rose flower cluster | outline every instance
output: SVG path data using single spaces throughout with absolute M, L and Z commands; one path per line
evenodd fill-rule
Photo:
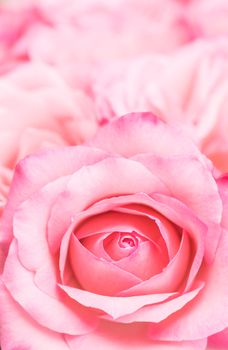
M 2 0 L 0 7 L 0 350 L 180 350 L 228 350 L 228 1 L 222 0 Z

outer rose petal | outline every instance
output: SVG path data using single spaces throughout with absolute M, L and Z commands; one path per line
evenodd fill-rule
M 163 322 L 159 324 L 151 326 L 151 336 L 153 339 L 157 339 L 179 341 L 184 339 L 191 340 L 198 339 L 203 336 L 208 336 L 218 332 L 227 327 L 228 321 L 228 313 L 223 311 L 228 309 L 228 281 L 226 277 L 228 272 L 228 232 L 224 230 L 216 253 L 216 257 L 213 263 L 208 266 L 208 276 L 206 276 L 205 287 L 197 298 L 190 304 Z M 215 315 L 215 309 L 216 311 L 216 318 Z
M 122 297 L 102 295 L 97 294 L 76 288 L 69 287 L 60 285 L 61 288 L 70 296 L 75 300 L 84 305 L 88 307 L 97 309 L 101 310 L 110 315 L 112 319 L 116 319 L 123 316 L 133 313 L 144 306 L 147 305 L 160 303 L 176 294 L 174 293 L 167 293 L 136 296 L 130 297 Z
M 10 350 L 14 349 L 21 350 L 29 349 L 32 350 L 49 349 L 62 350 L 70 350 L 64 339 L 62 335 L 53 331 L 48 330 L 47 328 L 43 327 L 38 324 L 24 312 L 24 311 L 11 297 L 8 292 L 1 283 L 0 288 L 0 297 L 1 301 L 0 305 L 1 325 L 1 345 L 3 350 Z
M 228 228 L 228 214 L 227 216 L 228 210 L 228 174 L 227 174 L 225 175 L 224 175 L 217 180 L 217 182 L 219 189 L 220 194 L 223 204 L 223 209 L 222 224 L 227 230 Z
M 20 161 L 16 168 L 16 170 L 11 188 L 7 210 L 8 211 L 13 202 L 13 207 L 11 210 L 16 207 L 33 193 L 40 189 L 47 184 L 62 176 L 69 175 L 75 172 L 86 164 L 88 165 L 96 163 L 98 161 L 107 157 L 107 153 L 97 149 L 92 149 L 85 146 L 78 146 L 74 147 L 69 147 L 58 150 L 53 150 L 42 152 L 39 154 L 30 156 Z M 61 158 L 61 168 L 59 168 L 59 162 Z
M 11 244 L 8 256 L 5 265 L 2 280 L 12 296 L 26 311 L 35 320 L 41 325 L 58 332 L 74 335 L 84 334 L 89 332 L 95 328 L 97 323 L 97 318 L 87 310 L 83 308 L 78 303 L 71 303 L 65 299 L 59 297 L 55 298 L 40 290 L 34 283 L 34 273 L 24 268 L 17 256 L 16 242 L 14 240 Z M 62 321 L 64 318 L 64 324 Z
M 74 337 L 66 336 L 65 338 L 71 350 L 87 350 L 92 349 L 95 344 L 97 350 L 168 350 L 176 350 L 180 349 L 189 350 L 206 350 L 207 339 L 194 341 L 186 342 L 184 341 L 179 343 L 177 342 L 160 342 L 152 341 L 148 338 L 147 331 L 146 327 L 137 324 L 132 326 L 115 325 L 112 323 L 103 323 L 98 331 L 94 332 L 87 336 L 81 337 Z
M 51 206 L 61 192 L 63 191 L 68 179 L 67 176 L 58 179 L 47 185 L 40 191 L 32 195 L 29 199 L 22 203 L 16 211 L 13 220 L 13 236 L 17 239 L 18 249 L 18 255 L 23 265 L 31 271 L 35 271 L 43 265 L 43 263 L 50 263 L 52 257 L 50 253 L 46 236 L 46 227 Z M 34 254 L 34 247 L 36 247 L 36 254 Z
M 161 212 L 165 216 L 172 220 L 181 227 L 185 229 L 189 234 L 192 238 L 196 245 L 197 249 L 195 260 L 191 268 L 189 279 L 187 284 L 190 285 L 194 279 L 201 265 L 203 258 L 208 262 L 212 262 L 216 253 L 216 251 L 221 235 L 221 229 L 219 225 L 212 226 L 213 229 L 210 230 L 208 226 L 207 226 L 194 215 L 191 210 L 185 206 L 180 202 L 174 198 L 159 194 L 155 194 L 151 196 L 155 199 L 154 207 Z M 188 221 L 186 224 L 186 219 Z
M 40 154 L 31 156 L 26 158 L 17 165 L 10 191 L 8 201 L 1 222 L 1 236 L 0 240 L 3 251 L 6 255 L 10 240 L 12 239 L 12 221 L 15 209 L 25 200 L 37 191 L 47 184 L 62 176 L 69 175 L 79 169 L 85 164 L 92 164 L 106 157 L 107 153 L 97 150 L 82 146 L 78 146 L 76 147 L 69 147 L 64 149 L 47 151 Z M 61 167 L 59 167 L 59 161 L 61 158 Z
M 132 113 L 118 119 L 114 120 L 106 126 L 100 129 L 96 136 L 89 144 L 93 145 L 110 152 L 118 153 L 125 157 L 130 157 L 139 161 L 149 168 L 151 172 L 161 179 L 172 192 L 174 197 L 178 198 L 185 203 L 207 222 L 211 222 L 220 223 L 221 218 L 222 206 L 217 187 L 208 165 L 196 147 L 183 131 L 171 127 L 160 120 L 151 113 Z M 180 172 L 184 174 L 180 177 Z M 170 174 L 168 177 L 167 172 Z
M 209 350 L 213 348 L 214 349 L 222 350 L 226 350 L 228 347 L 228 328 L 225 329 L 225 330 L 209 337 L 208 342 L 211 347 L 210 346 Z
M 53 205 L 48 226 L 48 237 L 51 248 L 55 248 L 59 246 L 62 236 L 66 231 L 69 225 L 70 220 L 75 218 L 77 221 L 77 216 L 83 210 L 100 200 L 109 197 L 113 197 L 140 192 L 147 193 L 156 191 L 164 193 L 168 193 L 163 183 L 159 180 L 145 167 L 141 163 L 127 159 L 114 157 L 110 157 L 90 166 L 85 166 L 74 174 L 73 174 L 68 183 L 66 189 Z M 64 216 L 60 214 L 64 205 Z M 111 173 L 115 176 L 110 176 Z
M 112 153 L 116 153 L 129 158 L 141 153 L 149 153 L 150 155 L 164 157 L 173 156 L 195 156 L 197 159 L 202 157 L 199 151 L 192 141 L 186 137 L 186 134 L 181 129 L 173 128 L 167 125 L 149 111 L 144 113 L 131 113 L 117 119 L 112 120 L 111 122 L 99 130 L 94 139 L 88 142 L 89 145 L 97 147 Z
M 195 212 L 196 215 L 206 223 L 220 223 L 222 212 L 222 203 L 216 182 L 212 175 L 211 171 L 194 156 L 164 157 L 159 156 L 155 157 L 148 155 L 137 155 L 133 158 L 143 164 L 165 184 L 170 190 L 173 196 L 179 200 Z
M 188 303 L 196 298 L 200 291 L 203 289 L 204 285 L 203 283 L 198 283 L 200 284 L 194 287 L 191 291 L 175 296 L 170 300 L 165 301 L 159 304 L 145 306 L 133 313 L 119 318 L 117 321 L 125 323 L 140 322 L 150 322 L 151 324 L 156 323 L 156 324 L 166 319 L 171 315 L 175 314 L 177 311 L 182 309 Z

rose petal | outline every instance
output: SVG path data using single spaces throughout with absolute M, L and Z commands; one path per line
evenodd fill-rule
M 228 328 L 227 328 L 221 332 L 215 334 L 209 337 L 208 341 L 209 347 L 210 345 L 209 350 L 212 346 L 214 348 L 212 349 L 226 350 L 228 347 Z
M 213 261 L 219 241 L 221 234 L 221 227 L 218 225 L 210 224 L 206 227 L 192 212 L 181 203 L 175 199 L 170 197 L 158 194 L 154 194 L 153 197 L 156 201 L 154 205 L 163 215 L 173 220 L 187 231 L 193 239 L 195 243 L 197 248 L 196 255 L 194 259 L 187 284 L 190 285 L 194 278 L 202 261 L 203 256 L 206 261 L 210 263 Z
M 163 238 L 165 245 L 161 243 L 164 243 L 157 237 L 164 253 L 166 247 L 168 251 L 169 258 L 172 259 L 177 252 L 180 244 L 180 234 L 177 229 L 177 227 L 158 212 L 154 211 L 153 208 L 149 207 L 147 202 L 147 206 L 133 203 L 131 203 L 115 209 L 117 211 L 125 213 L 130 213 L 144 217 L 144 216 L 148 216 L 151 220 L 155 222 L 156 224 L 152 231 L 152 235 L 147 235 L 148 238 L 154 238 L 156 230 L 155 229 L 157 225 L 157 235 Z M 144 235 L 147 232 L 143 231 Z
M 117 119 L 115 119 L 99 130 L 94 139 L 88 142 L 88 144 L 110 152 L 119 154 L 125 157 L 132 157 L 141 153 L 148 153 L 155 156 L 165 157 L 172 156 L 195 156 L 199 159 L 201 156 L 198 149 L 183 131 L 177 129 L 167 125 L 161 120 L 148 111 L 144 113 L 131 113 Z
M 170 189 L 172 196 L 183 202 L 188 207 L 193 210 L 200 219 L 207 223 L 220 223 L 221 219 L 222 207 L 221 199 L 218 192 L 218 188 L 210 170 L 195 157 L 191 156 L 185 157 L 174 157 L 174 156 L 166 158 L 161 156 L 157 157 L 153 157 L 150 155 L 138 155 L 133 158 L 135 159 L 143 164 L 164 183 Z
M 164 320 L 168 317 L 174 314 L 181 309 L 187 304 L 196 298 L 199 293 L 204 287 L 204 283 L 201 282 L 190 291 L 186 293 L 175 296 L 170 300 L 166 300 L 163 302 L 158 304 L 145 306 L 138 310 L 134 313 L 118 318 L 117 322 L 129 323 L 136 322 L 146 322 L 159 323 Z
M 163 342 L 151 341 L 148 337 L 147 332 L 147 328 L 138 324 L 134 325 L 126 325 L 128 326 L 107 323 L 103 323 L 98 331 L 94 332 L 87 336 L 83 337 L 74 337 L 66 336 L 65 338 L 71 350 L 78 349 L 76 350 L 92 349 L 95 343 L 98 350 L 133 350 L 131 349 L 139 350 L 176 350 L 180 349 L 189 350 L 205 350 L 207 342 L 206 339 L 189 342 L 181 341 L 183 342 Z
M 12 298 L 9 293 L 1 283 L 0 290 L 1 302 L 0 306 L 1 320 L 1 343 L 2 349 L 8 350 L 13 349 L 22 350 L 26 349 L 37 350 L 43 349 L 68 350 L 69 348 L 63 338 L 61 334 L 52 331 L 45 327 L 42 327 L 31 318 L 24 311 Z
M 158 192 L 167 193 L 166 189 L 161 182 L 156 179 L 144 166 L 137 162 L 126 159 L 118 158 L 108 158 L 90 166 L 85 166 L 73 175 L 67 185 L 67 188 L 55 203 L 51 212 L 48 227 L 48 240 L 52 250 L 56 250 L 59 246 L 62 237 L 69 225 L 70 220 L 79 213 L 98 201 L 104 198 L 139 192 L 148 192 L 156 189 Z M 60 214 L 64 205 L 64 216 Z M 110 176 L 110 174 L 115 174 L 115 176 Z
M 96 319 L 88 312 L 82 309 L 81 306 L 74 303 L 69 303 L 51 297 L 45 293 L 43 293 L 33 282 L 34 274 L 23 267 L 17 257 L 17 250 L 16 243 L 14 240 L 10 247 L 9 253 L 5 265 L 3 275 L 3 282 L 12 296 L 26 311 L 35 320 L 41 325 L 58 332 L 74 335 L 89 333 L 96 326 Z M 64 318 L 64 324 L 62 321 Z
M 219 178 L 217 181 L 218 186 L 220 195 L 223 203 L 223 209 L 222 224 L 224 227 L 224 228 L 228 229 L 228 215 L 227 217 L 228 209 L 228 174 L 226 174 Z
M 123 258 L 114 264 L 119 267 L 125 271 L 131 272 L 133 274 L 143 280 L 146 280 L 152 276 L 157 274 L 161 272 L 167 262 L 167 258 L 161 250 L 149 241 L 145 241 L 141 243 L 140 242 L 139 246 L 130 256 Z
M 111 211 L 96 214 L 98 215 L 90 216 L 83 221 L 78 224 L 76 219 L 74 221 L 76 225 L 75 230 L 75 235 L 80 239 L 86 238 L 91 236 L 100 232 L 115 232 L 115 231 L 131 233 L 133 231 L 137 232 L 142 236 L 146 238 L 149 237 L 153 239 L 153 235 L 155 243 L 158 235 L 159 235 L 159 231 L 155 223 L 146 216 L 140 215 L 132 215 L 132 213 L 129 209 L 128 213 L 121 210 L 121 208 L 115 208 Z M 93 212 L 93 210 L 88 210 L 84 212 L 85 215 Z M 75 219 L 81 218 L 81 214 L 78 218 L 76 217 Z M 96 210 L 98 207 L 96 204 Z
M 70 262 L 76 278 L 82 286 L 84 288 L 89 291 L 100 294 L 107 295 L 114 295 L 123 290 L 131 287 L 141 282 L 141 279 L 130 273 L 119 268 L 115 264 L 96 257 L 83 246 L 74 235 L 72 235 L 70 244 L 69 248 Z
M 13 220 L 13 234 L 18 242 L 18 252 L 20 259 L 27 269 L 35 271 L 45 262 L 49 261 L 51 257 L 46 237 L 46 227 L 49 216 L 50 207 L 64 188 L 67 182 L 68 178 L 67 176 L 63 177 L 48 184 L 42 190 L 35 193 L 27 200 L 23 202 L 15 212 Z M 34 246 L 35 248 L 36 254 L 34 254 Z
M 126 297 L 121 297 L 102 295 L 92 293 L 86 290 L 60 285 L 61 288 L 72 298 L 83 305 L 87 307 L 98 309 L 103 311 L 109 315 L 114 319 L 133 313 L 138 310 L 142 307 L 149 304 L 159 304 L 165 300 L 175 295 L 175 293 L 167 293 L 146 295 Z
M 0 240 L 2 249 L 6 255 L 12 236 L 12 220 L 15 210 L 24 200 L 28 198 L 34 193 L 47 184 L 62 176 L 68 175 L 74 172 L 85 164 L 92 164 L 100 160 L 105 158 L 106 154 L 104 152 L 97 150 L 93 150 L 87 147 L 78 146 L 76 147 L 71 147 L 60 150 L 52 150 L 38 155 L 34 155 L 26 158 L 17 165 L 9 196 L 8 202 L 1 221 L 1 230 L 2 232 Z M 59 167 L 59 161 L 61 158 L 61 167 Z
M 81 240 L 81 244 L 96 256 L 99 258 L 102 258 L 108 261 L 112 261 L 112 259 L 105 249 L 104 248 L 104 240 L 110 236 L 111 234 L 112 233 L 109 232 L 105 233 L 95 234 L 87 238 Z
M 160 273 L 137 285 L 118 294 L 121 296 L 135 295 L 155 293 L 168 293 L 177 291 L 183 281 L 184 276 L 186 275 L 189 268 L 191 255 L 190 244 L 189 240 L 188 235 L 184 232 L 179 250 L 176 255 L 164 269 Z
M 224 230 L 216 253 L 216 257 L 213 263 L 208 266 L 207 276 L 205 278 L 205 287 L 196 299 L 170 318 L 155 326 L 151 327 L 151 337 L 154 339 L 160 339 L 177 341 L 182 339 L 191 340 L 197 339 L 200 337 L 207 337 L 220 331 L 227 327 L 228 319 L 228 313 L 223 311 L 228 308 L 228 302 L 227 298 L 228 290 L 228 280 L 223 277 L 227 275 L 228 261 L 228 232 Z
M 207 252 L 205 248 L 205 243 L 206 231 L 205 227 L 201 221 L 199 221 L 197 217 L 195 217 L 193 213 L 180 202 L 173 198 L 157 194 L 152 195 L 156 201 L 154 204 L 155 207 L 167 217 L 174 220 L 174 222 L 180 225 L 188 234 L 192 239 L 192 254 L 194 254 L 193 262 L 192 262 L 188 278 L 186 280 L 186 290 L 191 287 L 191 285 L 201 266 L 204 256 Z
M 113 231 L 115 232 L 111 232 L 103 242 L 103 247 L 105 251 L 109 257 L 110 260 L 114 260 L 117 261 L 126 257 L 127 257 L 137 249 L 139 244 L 144 238 L 134 231 L 130 232 L 123 232 Z M 93 236 L 88 238 L 85 240 L 90 240 Z

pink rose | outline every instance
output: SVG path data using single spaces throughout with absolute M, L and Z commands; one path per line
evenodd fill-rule
M 228 34 L 228 2 L 225 0 L 189 0 L 185 9 L 187 22 L 188 22 L 196 38 L 197 37 L 206 37 L 204 38 L 216 37 Z
M 228 39 L 214 41 L 199 41 L 180 50 L 169 56 L 156 55 L 146 56 L 127 62 L 120 62 L 115 65 L 109 65 L 96 76 L 94 87 L 94 96 L 100 116 L 110 117 L 120 115 L 134 111 L 152 111 L 170 123 L 179 123 L 185 128 L 201 149 L 221 171 L 228 171 L 228 140 L 227 136 L 228 126 L 227 112 L 228 108 Z
M 185 23 L 182 6 L 174 0 L 140 0 L 108 0 L 95 0 L 84 1 L 65 0 L 51 1 L 43 0 L 35 1 L 26 2 L 18 4 L 4 5 L 0 13 L 0 35 L 2 50 L 2 59 L 9 65 L 8 61 L 23 60 L 40 60 L 60 66 L 63 70 L 66 63 L 78 62 L 85 63 L 105 62 L 111 59 L 133 57 L 139 54 L 157 51 L 162 52 L 168 52 L 190 40 L 192 36 L 189 26 Z
M 53 69 L 43 64 L 31 63 L 20 67 L 0 80 L 0 211 L 8 190 L 14 168 L 17 162 L 29 154 L 33 153 L 37 150 L 62 146 L 67 145 L 74 145 L 82 142 L 95 132 L 97 124 L 95 111 L 92 101 L 80 91 L 71 89 Z
M 206 349 L 207 338 L 228 326 L 228 284 L 227 280 L 228 258 L 228 221 L 225 213 L 228 207 L 228 178 L 214 179 L 211 162 L 204 157 L 183 131 L 167 125 L 149 113 L 135 113 L 113 121 L 99 131 L 96 137 L 85 146 L 70 147 L 41 153 L 24 159 L 17 165 L 7 204 L 3 214 L 1 229 L 2 263 L 1 312 L 1 340 L 2 350 L 22 349 L 88 350 L 94 347 L 103 350 L 150 349 L 169 350 L 186 349 Z

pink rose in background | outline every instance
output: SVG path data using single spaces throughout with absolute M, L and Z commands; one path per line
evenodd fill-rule
M 37 1 L 17 2 L 2 6 L 0 14 L 0 31 L 2 58 L 9 70 L 9 61 L 13 63 L 28 60 L 40 60 L 59 66 L 64 70 L 65 66 L 77 62 L 84 64 L 103 62 L 114 59 L 134 57 L 139 54 L 155 52 L 168 52 L 189 41 L 192 35 L 191 31 L 185 22 L 183 14 L 183 6 L 176 1 L 170 0 L 140 0 L 115 0 L 77 1 L 71 0 Z
M 114 116 L 134 111 L 153 111 L 164 120 L 170 123 L 178 123 L 187 130 L 192 139 L 196 141 L 203 153 L 207 155 L 221 171 L 228 171 L 228 120 L 227 116 L 228 104 L 228 41 L 226 39 L 215 41 L 199 41 L 180 50 L 170 56 L 156 55 L 145 56 L 128 62 L 121 62 L 107 66 L 106 69 L 102 68 L 95 78 L 94 87 L 94 97 L 99 112 L 99 116 L 108 119 Z
M 190 0 L 186 2 L 185 12 L 186 14 L 186 18 L 196 38 L 197 37 L 202 37 L 209 38 L 223 36 L 227 36 L 228 32 L 228 2 L 225 0 Z
M 227 298 L 228 238 L 227 231 L 228 185 L 226 177 L 214 179 L 212 163 L 204 157 L 183 131 L 167 125 L 149 113 L 136 113 L 113 121 L 108 125 L 100 129 L 96 137 L 86 145 L 47 151 L 24 159 L 17 165 L 7 204 L 1 221 L 2 271 L 1 305 L 1 338 L 2 350 L 23 349 L 89 350 L 94 347 L 104 350 L 149 349 L 169 350 L 186 349 L 206 349 L 208 337 L 223 330 L 228 325 Z
M 0 208 L 6 197 L 16 163 L 27 155 L 42 149 L 51 148 L 59 146 L 79 144 L 95 133 L 97 126 L 95 110 L 92 101 L 82 91 L 70 89 L 58 74 L 58 73 L 51 68 L 43 64 L 31 63 L 20 67 L 0 80 L 0 175 L 1 179 L 0 186 Z
M 108 1 L 100 0 L 86 0 L 82 1 L 66 0 L 46 0 L 11 1 L 7 0 L 7 4 L 2 5 L 0 11 L 0 57 L 2 62 L 1 71 L 9 69 L 14 65 L 26 60 L 40 60 L 60 66 L 64 71 L 66 62 L 69 64 L 76 61 L 85 64 L 100 62 L 106 62 L 110 60 L 124 58 L 131 58 L 139 55 L 160 52 L 166 53 L 174 50 L 198 38 L 208 38 L 228 35 L 228 6 L 226 0 L 140 0 L 112 0 Z

